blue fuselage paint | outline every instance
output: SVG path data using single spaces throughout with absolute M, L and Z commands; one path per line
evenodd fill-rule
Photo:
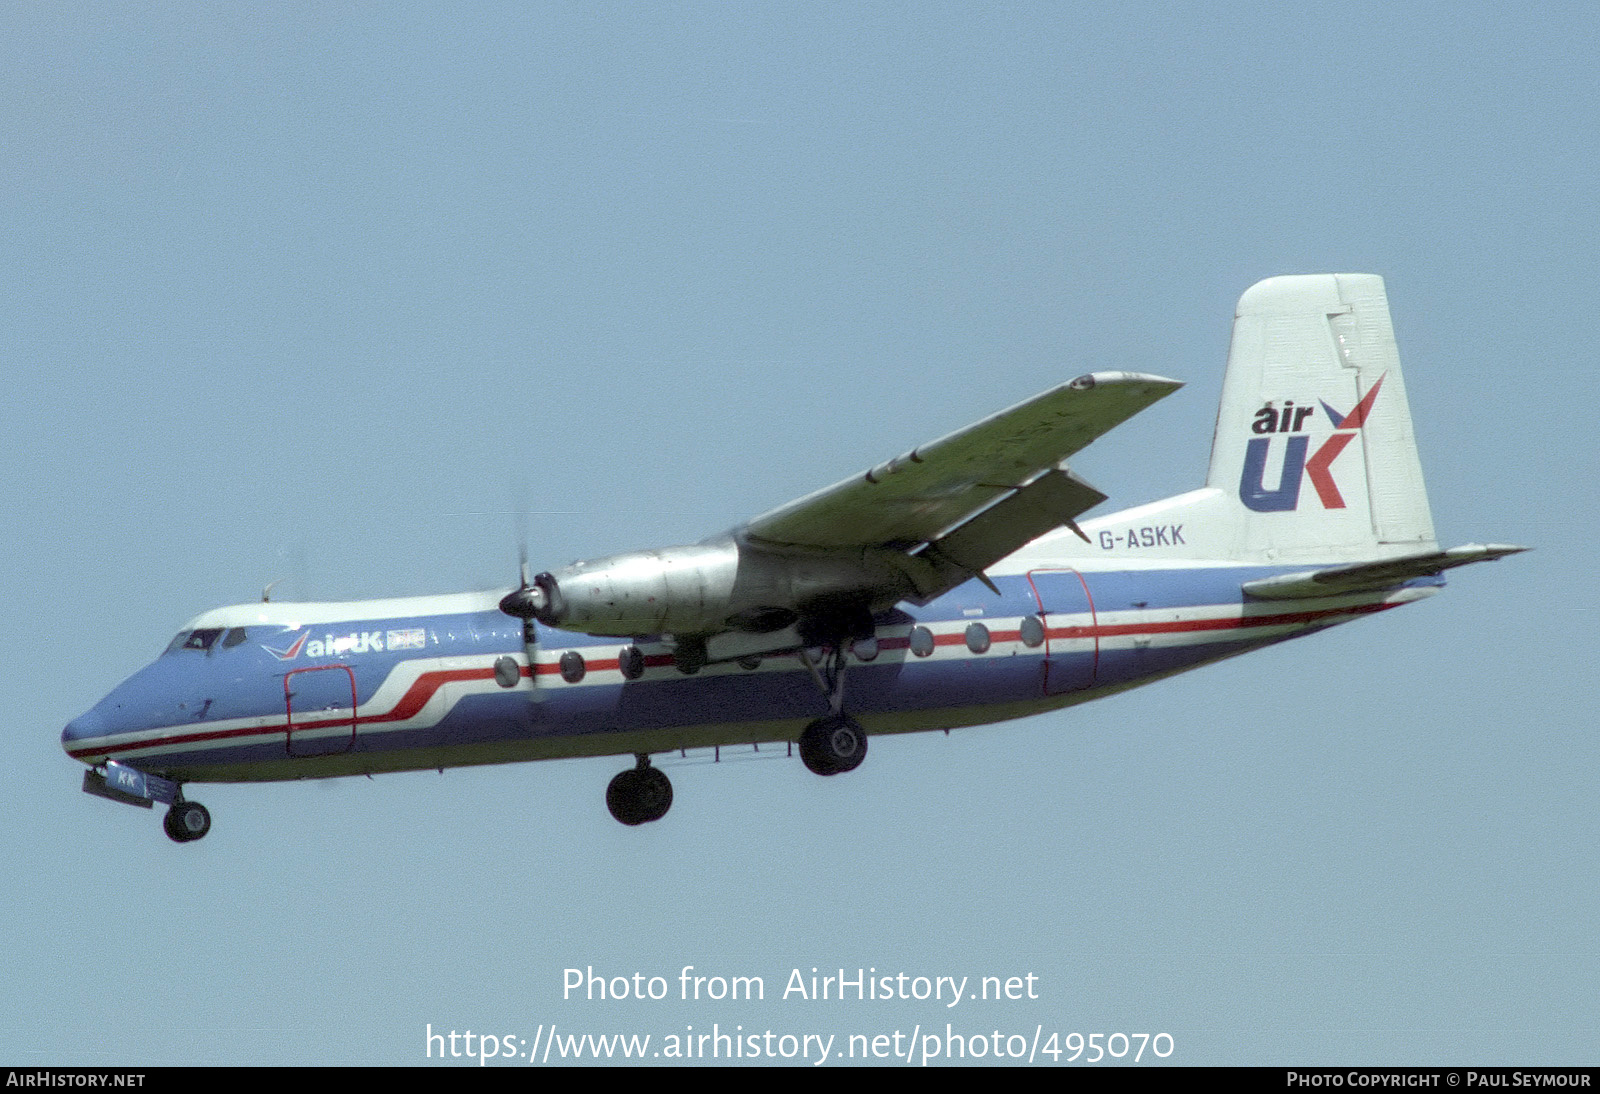
M 776 654 L 751 665 L 717 664 L 687 676 L 672 666 L 668 645 L 640 640 L 649 666 L 640 679 L 625 680 L 616 661 L 625 642 L 537 627 L 530 651 L 520 622 L 497 611 L 488 593 L 468 610 L 408 615 L 353 605 L 332 623 L 257 622 L 250 606 L 213 613 L 217 633 L 193 648 L 175 647 L 123 683 L 61 734 L 68 754 L 92 766 L 111 758 L 176 780 L 249 781 L 793 740 L 807 722 L 828 712 L 828 699 L 798 653 Z M 948 728 L 1024 716 L 1088 699 L 1424 596 L 1443 581 L 1433 578 L 1383 593 L 1295 602 L 1258 603 L 1243 596 L 1240 583 L 1285 571 L 1282 567 L 1199 566 L 1121 571 L 1081 571 L 1063 566 L 996 578 L 999 595 L 973 581 L 922 607 L 905 606 L 878 616 L 877 647 L 849 657 L 844 707 L 872 733 Z M 583 659 L 583 676 L 571 681 L 560 672 L 560 658 L 571 651 Z M 918 626 L 934 635 L 932 654 L 914 654 L 909 637 Z M 1043 623 L 1031 632 L 1021 624 L 1030 616 Z

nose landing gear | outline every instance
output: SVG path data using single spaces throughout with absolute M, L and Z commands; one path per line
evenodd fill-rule
M 114 760 L 106 760 L 102 767 L 92 767 L 84 771 L 82 788 L 86 793 L 148 810 L 157 802 L 170 805 L 163 821 L 164 831 L 174 842 L 184 843 L 200 840 L 210 831 L 211 823 L 210 813 L 201 803 L 184 800 L 181 783 Z

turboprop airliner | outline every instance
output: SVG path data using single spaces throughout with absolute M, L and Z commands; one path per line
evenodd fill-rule
M 1448 569 L 1525 549 L 1477 544 L 1442 550 L 1436 543 L 1382 278 L 1341 274 L 1277 277 L 1250 287 L 1238 303 L 1207 478 L 1201 489 L 1120 512 L 1080 520 L 1106 497 L 1072 471 L 1067 461 L 1103 434 L 1182 386 L 1158 375 L 1091 372 L 697 544 L 613 555 L 523 577 L 515 590 L 355 602 L 247 604 L 205 612 L 184 626 L 161 655 L 63 730 L 64 750 L 85 765 L 84 791 L 133 806 L 166 805 L 165 832 L 181 844 L 207 835 L 210 813 L 186 794 L 191 783 L 276 781 L 599 755 L 634 757 L 606 788 L 607 807 L 624 825 L 659 821 L 670 809 L 673 787 L 652 756 L 735 746 L 792 755 L 821 777 L 855 770 L 875 735 L 967 727 L 1056 710 L 1435 595 Z

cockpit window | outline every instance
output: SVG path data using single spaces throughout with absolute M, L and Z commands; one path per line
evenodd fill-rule
M 193 649 L 209 652 L 215 642 L 222 632 L 219 627 L 193 630 L 184 644 L 184 649 Z
M 222 628 L 203 628 L 190 631 L 180 632 L 168 646 L 166 653 L 170 654 L 182 650 L 197 650 L 209 653 L 216 642 L 223 632 Z
M 223 648 L 228 649 L 235 647 L 247 640 L 247 634 L 245 628 L 233 628 L 228 630 L 222 641 Z

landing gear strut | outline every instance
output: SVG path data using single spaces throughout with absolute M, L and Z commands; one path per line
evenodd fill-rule
M 841 640 L 825 656 L 820 665 L 813 661 L 809 652 L 802 650 L 801 657 L 827 699 L 831 713 L 808 724 L 801 734 L 798 742 L 801 758 L 806 767 L 815 774 L 829 776 L 854 770 L 866 756 L 867 736 L 862 726 L 843 711 L 845 670 L 847 666 L 847 651 L 845 642 Z
M 799 739 L 800 755 L 805 766 L 815 774 L 827 776 L 850 771 L 860 765 L 867 752 L 867 736 L 863 728 L 849 716 L 842 713 L 835 713 L 813 721 L 803 730 Z
M 163 823 L 164 829 L 169 838 L 180 843 L 198 840 L 207 834 L 211 826 L 211 819 L 208 810 L 198 802 L 180 800 L 173 803 L 165 815 Z
M 651 765 L 647 754 L 637 754 L 637 767 L 619 773 L 609 783 L 606 793 L 607 806 L 614 818 L 625 825 L 635 826 L 661 819 L 672 805 L 673 793 L 670 781 L 666 775 Z
M 686 675 L 694 675 L 704 667 L 708 658 L 705 639 L 700 637 L 679 638 L 673 653 L 674 664 L 678 671 Z

